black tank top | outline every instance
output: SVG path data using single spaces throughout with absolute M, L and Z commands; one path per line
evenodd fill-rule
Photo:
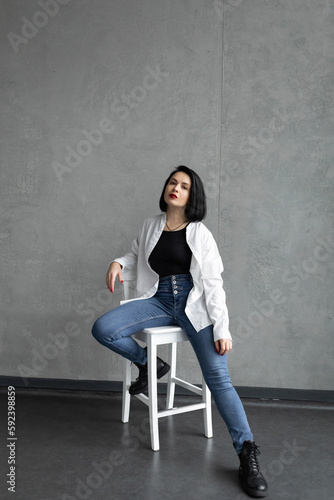
M 192 254 L 186 240 L 186 228 L 176 231 L 163 231 L 160 238 L 149 257 L 149 262 L 153 270 L 158 274 L 160 278 L 171 275 L 189 273 L 190 265 Z

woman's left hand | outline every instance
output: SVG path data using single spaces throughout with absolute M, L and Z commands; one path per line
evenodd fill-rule
M 227 353 L 228 351 L 232 349 L 232 340 L 223 338 L 216 341 L 215 340 L 215 345 L 217 353 L 221 355 L 223 355 Z

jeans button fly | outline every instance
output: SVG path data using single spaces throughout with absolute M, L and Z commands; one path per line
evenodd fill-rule
M 175 290 L 174 293 L 175 294 L 177 294 L 179 292 Z

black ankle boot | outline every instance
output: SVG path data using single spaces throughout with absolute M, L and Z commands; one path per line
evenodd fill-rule
M 138 367 L 139 371 L 139 375 L 135 382 L 129 387 L 129 393 L 132 395 L 142 393 L 147 390 L 148 386 L 148 371 L 147 362 L 144 366 L 136 363 L 133 363 Z M 170 370 L 170 366 L 165 362 L 158 357 L 157 358 L 157 378 L 159 379 L 163 377 Z
M 253 497 L 265 497 L 268 493 L 268 486 L 260 471 L 257 457 L 260 453 L 259 448 L 254 441 L 244 441 L 242 452 L 238 455 L 240 460 L 239 475 L 243 487 L 247 494 Z

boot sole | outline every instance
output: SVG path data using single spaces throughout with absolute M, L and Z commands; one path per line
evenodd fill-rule
M 268 494 L 268 492 L 259 493 L 259 492 L 256 493 L 251 490 L 247 490 L 249 489 L 244 487 L 244 491 L 250 496 L 254 498 L 263 498 L 267 496 Z

